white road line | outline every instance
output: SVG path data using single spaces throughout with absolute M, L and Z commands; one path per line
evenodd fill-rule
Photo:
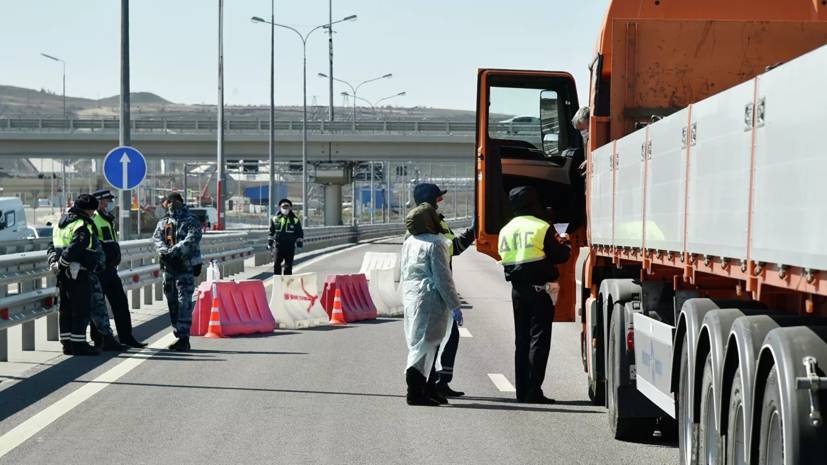
M 149 359 L 148 355 L 156 353 L 170 344 L 175 338 L 173 334 L 169 334 L 139 352 L 130 354 L 121 362 L 91 381 L 87 382 L 77 389 L 20 424 L 0 437 L 0 459 L 5 455 L 64 415 L 128 373 Z
M 468 329 L 463 327 L 459 327 L 459 336 L 465 338 L 471 338 L 473 337 L 471 333 Z
M 301 269 L 316 263 L 322 260 L 339 255 L 344 253 L 352 251 L 375 244 L 369 242 L 356 245 L 351 247 L 347 247 L 328 253 L 323 254 L 303 262 L 295 266 L 294 265 L 294 269 Z
M 493 374 L 489 373 L 488 376 L 498 389 L 501 392 L 516 392 L 516 389 L 514 387 L 504 375 L 499 373 L 495 373 Z

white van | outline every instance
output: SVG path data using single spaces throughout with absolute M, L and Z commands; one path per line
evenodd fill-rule
M 25 239 L 29 237 L 30 233 L 27 224 L 25 211 L 21 200 L 15 197 L 0 197 L 0 241 Z

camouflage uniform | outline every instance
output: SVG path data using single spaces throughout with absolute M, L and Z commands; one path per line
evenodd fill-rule
M 188 207 L 184 206 L 173 213 L 169 213 L 159 221 L 152 237 L 161 258 L 161 264 L 163 271 L 163 287 L 169 310 L 171 324 L 176 338 L 189 338 L 194 304 L 192 300 L 195 284 L 195 276 L 200 274 L 202 260 L 200 251 L 201 227 L 199 220 L 189 212 Z

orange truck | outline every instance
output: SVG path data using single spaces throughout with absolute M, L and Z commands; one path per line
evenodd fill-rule
M 644 439 L 656 432 L 678 436 L 681 464 L 827 464 L 827 210 L 820 187 L 827 177 L 827 153 L 822 135 L 827 121 L 827 46 L 827 4 L 827 0 L 615 0 L 610 3 L 591 63 L 588 138 L 570 123 L 579 107 L 574 79 L 566 72 L 484 69 L 478 71 L 476 161 L 478 250 L 498 259 L 497 234 L 511 217 L 506 195 L 513 186 L 532 185 L 540 191 L 552 222 L 567 230 L 578 253 L 562 266 L 556 320 L 582 323 L 581 352 L 592 402 L 607 405 L 609 427 L 617 439 Z

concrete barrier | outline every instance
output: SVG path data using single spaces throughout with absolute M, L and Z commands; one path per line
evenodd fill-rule
M 368 284 L 371 296 L 377 307 L 377 311 L 380 316 L 401 316 L 403 311 L 401 295 L 394 279 L 394 271 L 391 269 L 373 269 L 368 272 Z
M 358 273 L 368 275 L 369 270 L 380 269 L 389 269 L 393 270 L 393 281 L 398 282 L 400 278 L 400 257 L 399 253 L 376 252 L 366 252 L 363 257 L 362 264 Z
M 292 329 L 306 328 L 328 324 L 329 318 L 322 307 L 318 293 L 318 279 L 316 273 L 305 273 L 289 276 L 274 276 L 273 281 L 273 287 L 269 307 L 276 321 L 277 328 Z

